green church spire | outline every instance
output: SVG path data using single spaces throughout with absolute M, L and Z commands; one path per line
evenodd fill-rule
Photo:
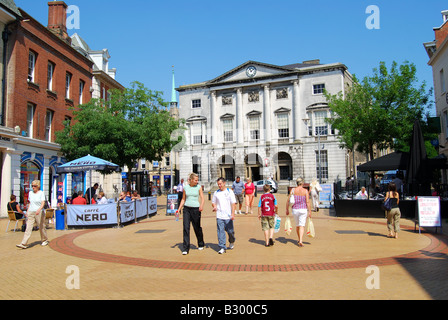
M 171 67 L 173 67 L 172 76 L 172 86 L 171 101 L 169 102 L 173 103 L 177 103 L 177 97 L 175 87 L 175 81 L 174 66 Z

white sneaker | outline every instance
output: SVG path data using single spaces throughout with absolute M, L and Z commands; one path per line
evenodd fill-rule
M 233 248 L 234 250 L 234 243 L 230 243 L 228 249 L 232 250 Z
M 183 251 L 182 254 L 183 255 L 187 255 L 189 253 L 187 251 Z
M 40 246 L 46 246 L 50 243 L 48 242 L 50 241 L 46 240 L 40 244 L 42 245 Z
M 203 249 L 204 251 L 204 247 L 198 247 L 198 250 L 202 251 Z
M 222 248 L 217 252 L 220 254 L 222 254 L 226 252 L 226 250 Z
M 22 249 L 26 249 L 29 247 L 27 246 L 22 244 L 19 244 L 15 246 Z

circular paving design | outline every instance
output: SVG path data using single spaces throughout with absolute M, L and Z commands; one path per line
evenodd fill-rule
M 118 229 L 91 229 L 72 232 L 50 241 L 50 247 L 60 253 L 80 258 L 112 263 L 144 267 L 185 270 L 254 272 L 275 271 L 281 272 L 335 270 L 363 268 L 373 265 L 377 267 L 446 257 L 448 250 L 446 236 L 429 233 L 414 233 L 414 227 L 402 226 L 399 240 L 386 238 L 386 225 L 384 220 L 341 219 L 330 217 L 314 218 L 317 232 L 322 233 L 313 239 L 304 239 L 305 248 L 298 248 L 296 244 L 297 236 L 294 231 L 289 237 L 283 232 L 275 234 L 276 243 L 273 247 L 265 248 L 263 244 L 263 235 L 255 216 L 237 216 L 235 224 L 237 242 L 235 249 L 222 255 L 218 255 L 215 220 L 212 216 L 202 217 L 202 228 L 209 230 L 205 238 L 207 248 L 202 251 L 195 250 L 195 237 L 192 229 L 190 235 L 192 246 L 189 255 L 183 256 L 179 253 L 182 240 L 182 222 L 174 222 L 172 218 L 145 221 Z M 158 257 L 158 259 L 147 258 L 149 256 Z

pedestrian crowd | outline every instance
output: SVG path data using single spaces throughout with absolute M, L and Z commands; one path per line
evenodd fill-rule
M 238 176 L 229 189 L 226 185 L 226 180 L 222 177 L 217 180 L 217 189 L 214 193 L 212 199 L 212 209 L 216 216 L 218 245 L 219 249 L 218 253 L 222 254 L 234 248 L 236 239 L 234 222 L 236 214 L 242 214 L 243 201 L 246 205 L 245 214 L 253 214 L 255 186 L 250 178 L 246 178 L 246 184 Z M 183 235 L 182 254 L 187 255 L 190 250 L 190 229 L 192 225 L 198 244 L 198 250 L 204 250 L 204 236 L 201 224 L 201 217 L 204 207 L 204 196 L 202 188 L 198 183 L 198 174 L 192 173 L 188 178 L 188 183 L 177 186 L 177 190 L 184 190 L 179 195 L 180 202 L 176 216 L 183 212 Z M 311 217 L 311 210 L 318 211 L 319 200 L 313 202 L 309 200 L 317 194 L 322 190 L 317 181 L 313 181 L 313 188 L 309 191 L 303 187 L 303 179 L 299 178 L 297 182 L 297 187 L 292 189 L 288 199 L 286 215 L 289 216 L 289 207 L 292 202 L 291 197 L 295 202 L 292 206 L 292 215 L 295 221 L 298 238 L 298 246 L 303 248 L 303 237 L 306 220 Z M 264 235 L 264 242 L 266 247 L 274 246 L 274 234 L 276 230 L 276 224 L 278 213 L 278 200 L 271 192 L 271 188 L 267 183 L 263 188 L 263 193 L 260 197 L 257 207 L 261 229 Z
M 226 180 L 222 177 L 217 180 L 218 189 L 214 192 L 212 200 L 212 209 L 216 216 L 219 254 L 224 254 L 228 250 L 234 249 L 236 240 L 234 222 L 236 214 L 242 214 L 243 199 L 245 200 L 246 208 L 245 214 L 252 214 L 255 194 L 255 185 L 249 177 L 244 184 L 238 176 L 229 189 L 226 185 Z M 204 207 L 204 196 L 202 186 L 199 185 L 199 175 L 191 173 L 186 184 L 182 181 L 177 187 L 179 202 L 176 218 L 183 212 L 183 234 L 182 255 L 188 255 L 190 248 L 190 227 L 192 226 L 196 237 L 199 250 L 204 250 L 204 236 L 201 225 L 201 217 Z M 303 178 L 297 178 L 296 187 L 292 188 L 287 198 L 286 209 L 286 215 L 289 223 L 290 207 L 293 219 L 295 223 L 298 240 L 297 245 L 302 248 L 306 224 L 311 222 L 311 211 L 319 211 L 319 192 L 323 190 L 317 181 L 313 180 L 308 191 L 304 186 Z M 32 189 L 29 193 L 28 198 L 29 203 L 27 212 L 22 211 L 16 200 L 16 196 L 12 195 L 7 205 L 9 212 L 14 212 L 16 220 L 25 218 L 23 227 L 25 234 L 21 242 L 17 247 L 23 249 L 29 248 L 27 244 L 36 222 L 40 234 L 42 247 L 48 245 L 45 222 L 45 208 L 47 203 L 44 193 L 40 189 L 40 180 L 32 181 Z M 258 204 L 258 217 L 264 237 L 265 246 L 270 247 L 274 245 L 274 235 L 278 212 L 278 202 L 275 195 L 271 193 L 271 187 L 267 184 L 263 186 L 263 193 L 260 197 Z M 400 221 L 399 196 L 395 182 L 390 182 L 384 202 L 390 202 L 390 206 L 385 211 L 388 229 L 390 238 L 397 238 L 400 230 Z M 89 188 L 83 197 L 82 191 L 73 195 L 72 204 L 79 205 L 108 203 L 102 191 L 96 196 L 97 183 L 93 187 Z M 136 190 L 133 194 L 122 192 L 118 201 L 128 202 L 142 199 Z M 226 245 L 228 236 L 229 246 Z

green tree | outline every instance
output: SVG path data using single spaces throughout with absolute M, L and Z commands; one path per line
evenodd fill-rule
M 179 128 L 180 122 L 171 117 L 167 108 L 167 104 L 162 98 L 162 93 L 158 91 L 151 91 L 138 82 L 133 82 L 130 87 L 123 90 L 112 90 L 111 98 L 108 102 L 94 98 L 88 103 L 77 107 L 74 111 L 74 119 L 71 125 L 66 124 L 65 129 L 56 133 L 56 142 L 60 144 L 62 153 L 69 161 L 84 156 L 88 154 L 108 160 L 121 166 L 126 166 L 131 170 L 139 159 L 161 160 L 162 156 L 179 142 L 171 139 L 171 133 Z
M 407 62 L 401 65 L 393 62 L 389 71 L 384 62 L 380 62 L 379 68 L 374 68 L 372 76 L 367 76 L 361 82 L 355 77 L 352 85 L 345 94 L 339 93 L 335 95 L 325 93 L 333 117 L 327 120 L 333 127 L 339 131 L 341 145 L 350 150 L 356 150 L 369 155 L 371 161 L 374 157 L 374 148 L 385 149 L 389 147 L 396 150 L 405 151 L 409 146 L 409 142 L 412 132 L 414 120 L 418 119 L 424 124 L 431 104 L 430 99 L 433 89 L 427 91 L 425 83 L 418 85 L 418 80 L 416 76 L 416 68 L 414 64 Z M 427 128 L 423 124 L 421 128 Z

